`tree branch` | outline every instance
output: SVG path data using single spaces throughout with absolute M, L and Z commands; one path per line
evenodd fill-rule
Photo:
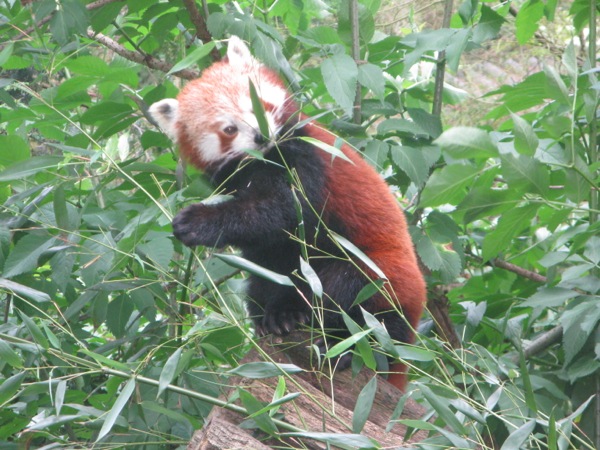
M 204 18 L 201 14 L 196 4 L 195 0 L 182 0 L 189 14 L 190 18 L 196 29 L 196 36 L 205 44 L 213 40 L 211 35 L 207 27 L 206 22 Z M 213 61 L 219 61 L 221 58 L 219 51 L 215 48 L 213 48 L 210 53 Z
M 435 86 L 434 99 L 432 109 L 432 114 L 437 116 L 441 115 L 443 100 L 443 91 L 445 75 L 446 59 L 446 51 L 444 50 L 439 52 L 436 64 Z M 442 26 L 444 28 L 449 28 L 453 9 L 453 0 L 445 0 L 444 14 Z
M 563 327 L 559 325 L 544 333 L 531 342 L 523 348 L 523 353 L 525 360 L 540 353 L 552 345 L 560 341 L 563 335 Z M 517 364 L 519 360 L 519 353 L 511 355 L 511 360 Z
M 536 282 L 545 283 L 547 282 L 547 278 L 535 272 L 533 272 L 500 259 L 493 259 L 489 261 L 492 265 L 515 273 L 520 276 L 531 280 Z
M 162 71 L 166 73 L 170 71 L 173 65 L 148 55 L 126 49 L 126 48 L 111 38 L 101 33 L 95 33 L 93 30 L 89 29 L 87 33 L 90 38 L 95 40 L 106 47 L 128 60 L 144 65 L 150 68 Z M 199 72 L 188 69 L 183 69 L 173 74 L 181 78 L 191 80 L 199 77 Z

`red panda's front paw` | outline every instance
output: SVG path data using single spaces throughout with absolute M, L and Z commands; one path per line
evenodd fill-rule
M 207 245 L 203 241 L 202 230 L 201 205 L 191 205 L 180 211 L 175 217 L 172 223 L 173 231 L 174 236 L 180 241 L 187 246 L 192 247 L 199 245 Z
M 304 311 L 292 310 L 277 310 L 273 311 L 266 310 L 263 317 L 255 322 L 255 328 L 257 335 L 262 336 L 269 334 L 281 335 L 285 335 L 293 331 L 298 324 L 304 324 L 309 322 L 310 318 L 310 314 Z

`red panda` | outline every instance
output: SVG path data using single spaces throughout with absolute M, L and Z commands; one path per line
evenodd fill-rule
M 324 326 L 337 339 L 350 336 L 339 310 L 345 311 L 357 324 L 365 324 L 360 308 L 353 304 L 358 294 L 377 275 L 358 259 L 353 261 L 344 256 L 329 230 L 349 240 L 371 259 L 385 275 L 384 285 L 387 295 L 377 293 L 359 305 L 380 320 L 392 338 L 400 342 L 411 343 L 426 301 L 426 288 L 408 231 L 404 215 L 386 183 L 348 144 L 340 148 L 346 158 L 335 157 L 304 139 L 309 136 L 333 147 L 337 138 L 317 123 L 304 117 L 283 82 L 275 72 L 258 62 L 238 37 L 229 39 L 226 58 L 207 68 L 199 78 L 186 85 L 176 99 L 165 99 L 152 105 L 149 112 L 159 125 L 178 143 L 182 157 L 209 175 L 214 183 L 224 188 L 233 198 L 217 204 L 194 204 L 183 209 L 173 220 L 174 236 L 188 246 L 218 246 L 231 245 L 239 248 L 245 258 L 275 272 L 288 275 L 297 282 L 294 287 L 280 285 L 253 275 L 248 278 L 247 307 L 257 334 L 286 334 L 302 323 L 310 323 L 312 315 L 312 292 L 308 284 L 299 280 L 302 244 L 297 237 L 301 222 L 311 267 L 317 274 L 323 289 Z M 262 103 L 269 130 L 269 136 L 262 135 L 253 108 L 249 86 L 251 81 Z M 406 367 L 398 363 L 392 365 L 389 380 L 401 390 L 406 389 Z M 295 196 L 291 172 L 300 182 L 302 193 Z M 262 158 L 250 158 L 248 150 L 261 152 Z M 342 365 L 350 365 L 347 357 Z

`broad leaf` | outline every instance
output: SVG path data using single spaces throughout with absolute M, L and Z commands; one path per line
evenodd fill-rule
M 485 131 L 478 128 L 466 127 L 452 127 L 443 133 L 434 143 L 440 146 L 445 153 L 456 159 L 485 159 L 497 156 L 498 152 L 497 146 L 491 140 L 489 134 Z
M 342 108 L 347 115 L 351 115 L 355 98 L 358 75 L 358 69 L 356 63 L 349 55 L 338 53 L 323 61 L 321 65 L 321 71 L 325 85 L 329 93 L 332 97 Z

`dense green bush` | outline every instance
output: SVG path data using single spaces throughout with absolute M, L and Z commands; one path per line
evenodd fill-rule
M 599 232 L 597 115 L 599 90 L 595 40 L 596 2 L 577 0 L 558 9 L 556 0 L 498 4 L 468 0 L 461 3 L 447 27 L 431 31 L 412 22 L 413 32 L 387 36 L 375 26 L 381 1 L 360 1 L 357 36 L 354 40 L 349 0 L 320 3 L 307 1 L 209 2 L 200 6 L 208 28 L 191 19 L 189 1 L 129 0 L 125 1 L 41 0 L 26 6 L 10 0 L 0 4 L 0 307 L 0 447 L 5 448 L 56 446 L 107 448 L 130 445 L 158 448 L 183 446 L 202 423 L 227 380 L 227 373 L 254 343 L 242 304 L 241 273 L 208 248 L 192 252 L 173 239 L 169 221 L 184 202 L 207 198 L 213 191 L 201 175 L 182 167 L 169 140 L 144 117 L 150 103 L 176 94 L 184 79 L 192 78 L 222 50 L 222 40 L 233 33 L 247 40 L 258 58 L 281 71 L 309 115 L 315 116 L 362 151 L 396 190 L 408 215 L 417 251 L 428 273 L 432 318 L 425 318 L 416 348 L 396 347 L 412 368 L 413 382 L 408 394 L 428 407 L 437 419 L 410 422 L 410 427 L 432 431 L 422 448 L 597 448 L 599 440 L 597 395 L 600 384 Z M 541 23 L 554 21 L 558 11 L 571 28 L 559 62 L 487 94 L 497 102 L 481 123 L 447 128 L 432 108 L 459 103 L 466 93 L 442 82 L 442 69 L 458 70 L 462 53 L 485 45 L 503 31 L 524 44 L 536 38 Z M 454 328 L 442 327 L 438 319 L 446 302 Z

